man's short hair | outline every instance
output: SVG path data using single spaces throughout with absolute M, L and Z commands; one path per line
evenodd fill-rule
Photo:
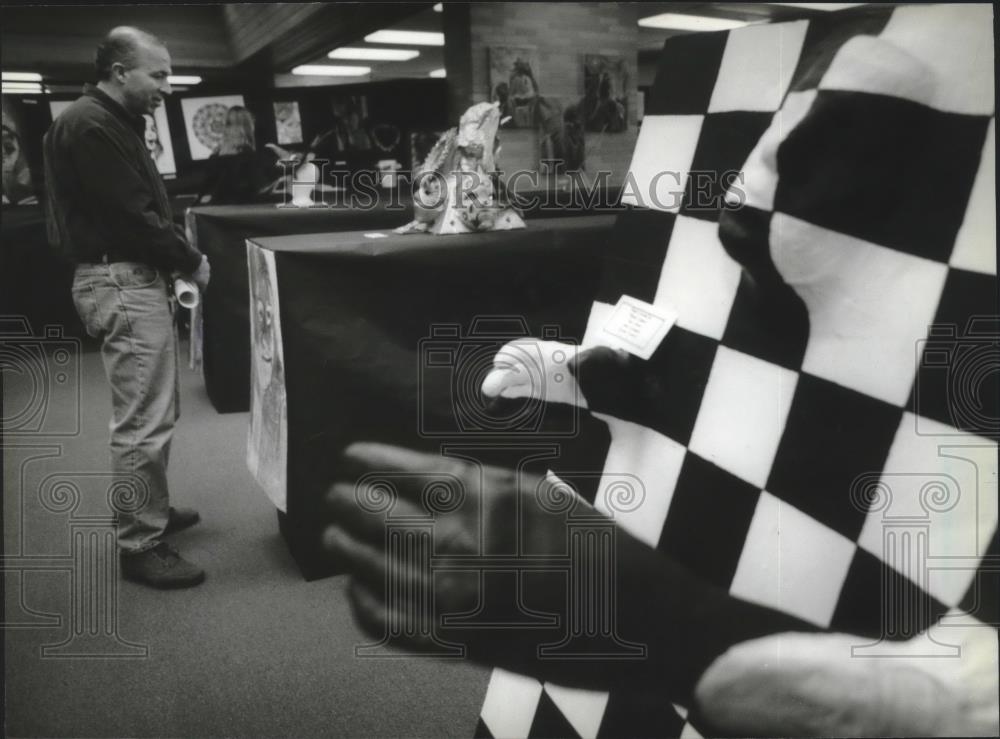
M 140 29 L 126 26 L 113 28 L 99 44 L 96 51 L 95 66 L 98 81 L 109 80 L 111 76 L 111 69 L 114 64 L 121 64 L 127 69 L 134 68 L 138 44 L 144 42 L 150 45 L 164 46 L 163 42 L 153 35 Z

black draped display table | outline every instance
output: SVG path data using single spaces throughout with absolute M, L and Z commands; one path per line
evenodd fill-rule
M 271 338 L 256 335 L 252 358 L 281 354 L 268 367 L 281 365 L 287 423 L 286 512 L 279 516 L 282 531 L 306 578 L 331 573 L 317 555 L 317 511 L 341 450 L 352 441 L 375 440 L 438 452 L 446 444 L 480 446 L 484 463 L 515 465 L 529 448 L 547 448 L 560 461 L 541 460 L 539 469 L 582 469 L 602 457 L 607 435 L 602 424 L 568 406 L 542 406 L 531 401 L 510 400 L 487 410 L 477 390 L 499 346 L 521 335 L 576 342 L 582 339 L 600 273 L 601 256 L 610 243 L 614 216 L 582 216 L 534 220 L 525 230 L 445 236 L 387 234 L 373 239 L 369 231 L 249 239 L 256 266 L 272 253 L 277 296 L 272 309 L 277 327 Z M 258 381 L 252 415 L 275 423 L 280 415 L 266 397 L 273 394 Z M 263 308 L 259 275 L 255 272 L 253 301 L 258 322 Z M 279 347 L 269 345 L 280 334 Z
M 203 331 L 203 373 L 209 398 L 218 413 L 243 412 L 249 409 L 250 353 L 249 346 L 248 274 L 245 241 L 251 237 L 321 233 L 372 228 L 393 228 L 410 221 L 413 207 L 389 208 L 385 202 L 368 209 L 326 208 L 280 208 L 274 205 L 203 206 L 188 209 L 187 226 L 190 240 L 208 257 L 212 269 L 211 284 L 205 294 L 202 309 Z
M 280 208 L 275 205 L 202 206 L 188 209 L 187 224 L 190 237 L 199 249 L 208 256 L 212 269 L 212 281 L 203 301 L 203 373 L 209 398 L 218 412 L 243 412 L 249 409 L 249 340 L 248 283 L 245 244 L 247 238 L 369 229 L 392 229 L 412 220 L 412 201 L 405 196 L 394 202 L 386 195 L 364 208 L 337 206 L 309 208 Z M 525 217 L 530 220 L 551 217 L 586 216 L 603 207 L 610 209 L 618 202 L 620 187 L 578 197 L 567 191 L 524 192 L 517 195 L 525 206 Z

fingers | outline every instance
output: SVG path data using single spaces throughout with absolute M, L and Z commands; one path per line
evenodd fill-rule
M 381 595 L 381 588 L 374 588 L 358 580 L 352 580 L 349 590 L 349 594 L 354 615 L 361 627 L 370 634 L 376 637 L 382 637 L 388 632 L 388 626 L 387 607 Z
M 324 532 L 322 541 L 324 547 L 334 560 L 356 578 L 379 592 L 384 588 L 385 578 L 387 568 L 385 550 L 378 546 L 358 538 L 348 529 L 338 524 L 327 528 Z
M 392 646 L 403 647 L 420 651 L 441 653 L 442 648 L 448 648 L 452 656 L 460 656 L 463 648 L 460 644 L 449 644 L 437 637 L 437 628 L 428 628 L 429 624 L 415 620 L 415 615 L 421 611 L 410 607 L 397 608 L 386 603 L 379 595 L 379 591 L 371 588 L 360 582 L 353 581 L 349 590 L 354 615 L 361 627 L 375 638 L 390 637 Z M 425 617 L 434 618 L 432 614 L 423 613 Z
M 350 445 L 343 455 L 343 463 L 338 466 L 338 480 L 327 490 L 326 507 L 330 522 L 351 533 L 354 538 L 380 547 L 384 546 L 385 527 L 388 519 L 424 518 L 433 512 L 433 504 L 444 496 L 444 501 L 459 500 L 466 496 L 470 485 L 465 462 L 380 443 L 361 442 Z
M 369 472 L 402 473 L 426 473 L 438 471 L 448 473 L 454 471 L 454 464 L 437 455 L 429 454 L 406 448 L 387 444 L 372 442 L 356 442 L 347 447 L 343 454 L 344 464 L 342 468 L 345 477 L 357 476 Z
M 391 488 L 377 483 L 335 483 L 328 491 L 326 503 L 331 523 L 352 534 L 356 539 L 380 545 L 384 540 L 386 517 L 426 516 L 426 512 L 412 499 L 406 495 L 406 486 L 395 485 Z

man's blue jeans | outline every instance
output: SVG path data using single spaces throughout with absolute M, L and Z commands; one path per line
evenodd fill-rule
M 113 412 L 109 430 L 113 478 L 112 505 L 118 514 L 118 544 L 123 553 L 134 554 L 154 547 L 169 521 L 167 467 L 173 431 L 179 412 L 178 345 L 167 281 L 162 273 L 142 263 L 116 262 L 104 264 L 84 264 L 76 267 L 72 299 L 89 335 L 102 339 L 102 358 L 112 393 Z

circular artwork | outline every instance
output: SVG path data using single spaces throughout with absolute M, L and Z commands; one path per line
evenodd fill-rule
M 196 137 L 206 148 L 213 150 L 219 145 L 225 125 L 228 107 L 220 103 L 206 103 L 197 109 L 192 119 L 192 127 Z

